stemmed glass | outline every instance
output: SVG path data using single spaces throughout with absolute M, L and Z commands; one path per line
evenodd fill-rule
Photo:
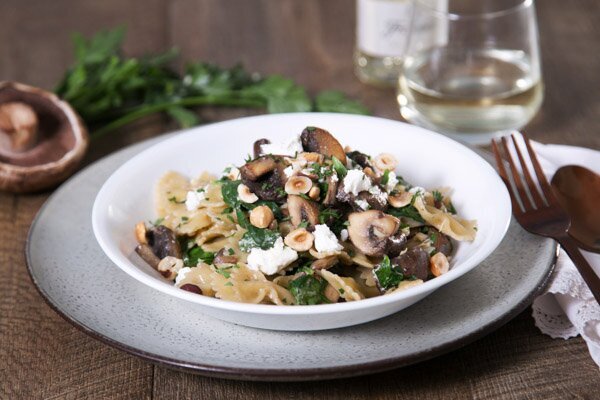
M 415 0 L 415 4 L 402 73 L 399 79 L 397 98 L 402 116 L 410 122 L 430 128 L 471 143 L 486 143 L 493 137 L 521 127 L 528 123 L 539 109 L 543 98 L 543 86 L 542 82 L 536 18 L 533 0 Z

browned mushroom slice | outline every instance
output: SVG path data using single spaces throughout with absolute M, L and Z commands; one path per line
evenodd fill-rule
M 319 259 L 315 261 L 311 264 L 311 268 L 315 270 L 329 269 L 338 263 L 338 257 L 335 255 L 331 256 L 330 256 Z
M 292 224 L 296 227 L 300 225 L 304 221 L 308 222 L 309 226 L 316 226 L 319 222 L 319 210 L 317 204 L 312 201 L 296 195 L 290 195 L 287 197 L 288 209 Z
M 448 256 L 452 253 L 453 249 L 453 244 L 448 236 L 440 232 L 436 229 L 432 227 L 429 227 L 429 236 L 432 241 L 432 245 L 436 251 L 442 253 L 446 256 Z
M 264 139 L 258 139 L 258 140 L 254 142 L 253 149 L 254 159 L 258 158 L 263 154 L 261 146 L 266 144 L 270 144 L 271 143 L 268 139 L 262 138 Z
M 427 279 L 429 270 L 429 257 L 426 251 L 419 247 L 416 247 L 409 250 L 403 254 L 391 260 L 392 265 L 398 266 L 404 275 L 408 277 L 413 276 L 418 279 L 425 280 Z
M 283 171 L 284 169 L 281 163 L 278 162 L 273 170 L 263 175 L 257 180 L 252 180 L 248 179 L 242 175 L 242 181 L 250 190 L 253 193 L 261 200 L 281 202 L 285 201 L 286 195 L 284 188 L 287 177 Z
M 407 246 L 407 236 L 400 231 L 394 235 L 389 238 L 389 248 L 387 249 L 387 253 L 390 257 L 394 257 L 400 254 Z
M 335 157 L 345 165 L 346 163 L 346 155 L 340 143 L 327 131 L 323 129 L 315 127 L 307 127 L 302 131 L 301 138 L 302 144 L 305 151 L 316 152 L 331 157 Z
M 181 247 L 174 232 L 170 229 L 163 225 L 160 225 L 147 232 L 148 243 L 151 247 L 153 252 L 158 258 L 162 259 L 165 257 L 170 256 L 182 259 L 183 257 Z
M 385 254 L 390 245 L 389 238 L 397 232 L 400 222 L 397 218 L 376 210 L 369 210 L 369 211 L 350 213 L 348 217 L 349 224 L 348 229 L 350 240 L 360 251 L 369 256 L 381 256 Z
M 237 263 L 238 259 L 235 255 L 225 254 L 225 250 L 224 248 L 220 250 L 219 250 L 215 256 L 213 262 L 213 263 L 217 265 L 224 264 L 233 264 Z
M 323 201 L 324 206 L 325 205 L 331 205 L 335 204 L 336 199 L 336 195 L 338 188 L 339 180 L 338 182 L 337 175 L 335 178 L 332 176 L 328 178 L 327 183 L 327 192 Z
M 243 179 L 254 181 L 258 180 L 261 177 L 269 172 L 273 171 L 277 166 L 277 158 L 270 156 L 264 156 L 256 159 L 247 163 L 240 168 L 240 173 Z
M 359 165 L 363 168 L 368 168 L 366 167 L 372 168 L 371 162 L 370 161 L 370 157 L 367 155 L 358 151 L 352 151 L 347 153 L 346 154 L 348 158 L 349 158 L 355 163 Z
M 137 254 L 153 268 L 157 270 L 161 259 L 157 257 L 150 246 L 146 244 L 141 244 L 136 246 L 135 250 Z
M 387 207 L 387 198 L 380 195 L 376 195 L 371 193 L 367 191 L 363 191 L 356 196 L 355 200 L 350 202 L 350 204 L 354 210 L 358 211 L 362 210 L 357 201 L 366 201 L 368 205 L 368 209 L 379 210 L 384 212 Z

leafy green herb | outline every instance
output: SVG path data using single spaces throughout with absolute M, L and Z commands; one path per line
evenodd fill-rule
M 315 105 L 317 110 L 323 112 L 339 112 L 355 114 L 369 114 L 369 111 L 363 105 L 356 101 L 350 100 L 342 93 L 338 91 L 328 90 L 320 93 L 316 96 Z
M 200 246 L 194 245 L 185 252 L 183 260 L 186 267 L 195 267 L 200 261 L 208 264 L 212 264 L 216 254 L 212 252 L 204 251 Z
M 238 197 L 238 193 L 237 191 L 238 187 L 241 183 L 241 180 L 231 181 L 229 180 L 221 182 L 221 191 L 223 199 L 226 204 L 233 209 L 239 205 L 240 201 Z
M 305 128 L 308 132 L 312 132 L 316 130 L 316 127 L 312 126 L 309 126 Z
M 386 169 L 383 175 L 380 180 L 381 185 L 386 186 L 389 180 L 389 177 L 390 171 Z
M 333 167 L 337 174 L 340 179 L 342 179 L 346 176 L 347 172 L 347 170 L 343 163 L 334 156 L 332 158 L 333 163 Z
M 233 267 L 230 266 L 225 267 L 217 268 L 216 267 L 216 272 L 222 275 L 226 278 L 228 279 L 231 277 L 231 273 L 227 270 L 229 270 Z
M 233 286 L 233 283 L 229 281 L 230 282 L 227 282 L 223 285 L 226 286 Z
M 112 30 L 99 32 L 89 40 L 78 34 L 74 35 L 75 60 L 55 89 L 56 93 L 71 104 L 91 128 L 94 136 L 98 136 L 121 127 L 150 114 L 165 113 L 183 127 L 193 126 L 201 122 L 193 109 L 199 106 L 217 106 L 263 108 L 272 113 L 285 112 L 319 111 L 353 113 L 366 113 L 366 109 L 356 102 L 346 99 L 342 93 L 328 91 L 317 94 L 314 104 L 304 89 L 289 79 L 276 75 L 264 78 L 247 72 L 240 65 L 229 68 L 223 68 L 203 62 L 190 63 L 181 75 L 168 65 L 178 56 L 174 49 L 154 56 L 137 58 L 122 56 L 121 46 L 125 35 L 123 27 Z
M 378 264 L 374 270 L 374 273 L 378 281 L 380 286 L 385 290 L 395 287 L 404 279 L 404 275 L 393 267 L 389 258 L 386 254 L 383 259 L 379 265 Z
M 320 224 L 325 224 L 329 222 L 334 219 L 338 219 L 342 216 L 338 210 L 331 208 L 323 208 L 319 213 L 319 220 Z
M 173 196 L 168 198 L 168 201 L 177 204 L 181 204 L 185 203 L 185 200 L 177 200 L 176 196 Z
M 162 217 L 160 218 L 159 218 L 152 222 L 151 220 L 150 223 L 154 226 L 158 226 L 162 224 L 163 221 L 164 223 L 164 218 Z
M 309 224 L 309 222 L 304 220 L 299 223 L 301 224 L 298 224 L 298 228 L 307 228 Z
M 228 254 L 231 255 L 232 255 L 236 252 L 231 248 L 228 249 Z
M 342 288 L 341 288 L 338 290 L 341 295 L 343 295 L 345 292 L 346 291 Z
M 329 303 L 329 300 L 325 297 L 324 292 L 328 282 L 323 279 L 320 279 L 313 275 L 306 274 L 295 279 L 290 282 L 289 287 L 290 292 L 295 299 L 297 304 L 304 305 L 312 305 L 325 303 Z
M 448 202 L 447 207 L 446 207 L 449 213 L 450 212 L 452 214 L 457 214 L 457 212 L 452 202 Z
M 274 246 L 275 242 L 280 236 L 279 232 L 273 231 L 273 230 L 257 228 L 249 224 L 246 229 L 248 229 L 241 238 L 239 242 L 240 249 L 246 252 L 250 251 L 253 248 L 259 248 L 265 250 L 272 248 Z
M 442 202 L 443 198 L 443 196 L 440 191 L 435 190 L 433 191 L 432 192 L 433 198 L 436 203 L 438 203 Z
M 390 207 L 387 211 L 387 213 L 392 215 L 398 218 L 402 217 L 409 218 L 415 221 L 420 222 L 425 222 L 421 216 L 416 208 L 411 204 L 401 208 L 396 208 Z

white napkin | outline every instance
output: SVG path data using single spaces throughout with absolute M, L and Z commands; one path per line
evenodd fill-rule
M 534 300 L 532 307 L 535 324 L 543 333 L 555 338 L 567 339 L 579 335 L 585 340 L 593 360 L 600 366 L 600 306 L 596 301 L 574 265 L 562 248 L 559 253 L 556 265 L 548 286 L 543 294 Z M 589 149 L 570 146 L 543 144 L 532 141 L 532 146 L 549 181 L 559 167 L 566 165 L 581 165 L 600 174 L 600 152 Z M 600 254 L 581 251 L 596 273 L 600 275 Z M 525 146 L 520 146 L 522 152 Z

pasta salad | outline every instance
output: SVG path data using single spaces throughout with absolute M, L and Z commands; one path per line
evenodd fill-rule
M 283 305 L 310 305 L 354 301 L 404 290 L 450 271 L 455 241 L 474 241 L 476 234 L 476 222 L 460 219 L 453 205 L 448 187 L 429 190 L 410 184 L 397 174 L 398 160 L 391 154 L 383 153 L 373 157 L 341 145 L 328 131 L 315 127 L 308 127 L 286 143 L 274 144 L 263 138 L 255 142 L 252 156 L 248 156 L 243 165 L 227 167 L 220 178 L 205 172 L 192 180 L 176 172 L 167 172 L 157 183 L 155 190 L 155 206 L 158 219 L 152 223 L 140 222 L 135 226 L 136 251 L 147 263 L 180 288 L 197 294 L 238 302 Z

